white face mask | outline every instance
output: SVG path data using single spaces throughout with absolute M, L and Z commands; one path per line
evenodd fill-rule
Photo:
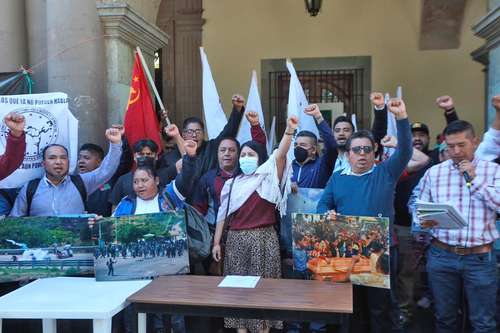
M 240 157 L 239 162 L 240 168 L 245 175 L 249 175 L 254 173 L 256 170 L 258 166 L 258 158 L 256 157 L 244 156 L 246 157 Z

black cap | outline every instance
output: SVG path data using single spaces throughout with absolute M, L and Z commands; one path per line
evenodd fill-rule
M 411 125 L 411 130 L 412 132 L 416 131 L 420 131 L 425 132 L 428 136 L 429 134 L 429 129 L 427 125 L 423 123 L 417 122 L 416 122 Z

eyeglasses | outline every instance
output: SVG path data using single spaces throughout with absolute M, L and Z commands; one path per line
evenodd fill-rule
M 365 154 L 373 153 L 373 147 L 371 146 L 357 146 L 355 147 L 351 147 L 351 149 L 350 150 L 356 154 L 360 155 L 362 150 Z
M 190 136 L 194 136 L 195 135 L 197 136 L 202 134 L 203 132 L 203 130 L 201 129 L 195 129 L 197 130 L 190 129 L 186 129 L 188 130 L 183 130 L 184 133 Z

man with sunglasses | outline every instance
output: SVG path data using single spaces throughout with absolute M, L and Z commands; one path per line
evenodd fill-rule
M 391 222 L 391 229 L 394 218 L 394 191 L 397 181 L 412 157 L 412 136 L 404 102 L 400 99 L 395 98 L 390 100 L 388 104 L 389 111 L 395 115 L 397 127 L 398 144 L 392 156 L 379 164 L 375 165 L 375 152 L 376 144 L 370 132 L 366 131 L 359 131 L 353 134 L 346 143 L 346 149 L 348 156 L 349 166 L 343 170 L 335 172 L 331 177 L 319 202 L 317 208 L 317 213 L 328 213 L 329 219 L 336 219 L 336 214 L 366 216 L 379 216 L 388 217 Z M 399 330 L 399 317 L 398 310 L 390 291 L 377 288 L 365 288 L 369 310 L 371 332 L 394 332 Z M 359 303 L 355 301 L 355 309 Z M 353 316 L 357 316 L 356 309 Z

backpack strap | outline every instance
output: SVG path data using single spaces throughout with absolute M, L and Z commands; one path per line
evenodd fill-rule
M 75 175 L 70 175 L 70 179 L 77 189 L 81 197 L 82 201 L 84 205 L 84 210 L 87 211 L 87 191 L 85 185 L 81 176 L 77 174 Z
M 26 197 L 27 209 L 26 216 L 30 216 L 31 206 L 34 195 L 35 194 L 41 180 L 41 178 L 37 178 L 29 181 L 26 190 Z

